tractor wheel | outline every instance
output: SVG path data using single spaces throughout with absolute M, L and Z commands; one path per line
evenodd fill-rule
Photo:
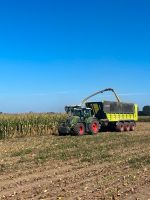
M 65 136 L 63 135 L 65 134 L 60 131 L 58 131 L 59 136 Z
M 128 132 L 130 131 L 130 123 L 126 122 L 125 124 L 124 122 L 124 130 Z
M 79 123 L 75 125 L 73 129 L 73 133 L 78 136 L 81 136 L 85 134 L 85 127 L 83 123 Z
M 58 132 L 59 136 L 66 136 L 67 134 L 68 133 L 61 132 L 59 129 Z
M 130 131 L 134 131 L 136 126 L 137 125 L 133 122 L 130 122 Z
M 98 134 L 98 133 L 100 129 L 100 125 L 98 121 L 97 120 L 93 120 L 89 125 L 89 129 L 90 133 L 95 135 Z
M 124 123 L 120 122 L 116 124 L 116 131 L 121 132 L 125 131 L 124 130 Z

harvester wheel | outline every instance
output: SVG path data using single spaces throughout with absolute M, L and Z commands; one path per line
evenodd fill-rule
M 73 129 L 73 133 L 76 135 L 81 136 L 85 134 L 85 127 L 83 123 L 79 123 L 75 125 Z
M 98 133 L 100 129 L 100 125 L 98 121 L 97 120 L 93 120 L 89 125 L 89 129 L 90 133 L 95 135 L 98 134 Z
M 130 125 L 127 121 L 125 124 L 124 122 L 124 130 L 128 132 L 130 131 Z
M 136 126 L 137 125 L 133 122 L 130 122 L 130 131 L 134 131 Z
M 121 132 L 125 131 L 124 130 L 124 123 L 120 122 L 116 124 L 116 131 Z

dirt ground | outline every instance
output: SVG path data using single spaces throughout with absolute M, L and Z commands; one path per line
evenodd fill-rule
M 36 199 L 40 200 L 44 199 L 53 200 L 103 200 L 150 200 L 150 123 L 138 123 L 137 126 L 136 131 L 132 132 L 116 133 L 104 132 L 106 133 L 100 133 L 96 136 L 71 137 L 71 136 L 62 137 L 54 136 L 47 136 L 11 139 L 6 141 L 2 140 L 0 142 L 0 199 L 5 200 L 13 200 Z

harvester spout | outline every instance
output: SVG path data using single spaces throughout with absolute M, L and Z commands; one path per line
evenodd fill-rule
M 80 106 L 84 106 L 82 105 L 85 104 L 87 101 L 88 100 L 93 97 L 99 94 L 101 94 L 108 91 L 114 92 L 112 93 L 116 96 L 115 97 L 119 103 L 121 102 L 120 99 L 114 90 L 115 89 L 110 88 L 106 88 L 106 89 L 99 91 L 87 97 L 81 102 Z

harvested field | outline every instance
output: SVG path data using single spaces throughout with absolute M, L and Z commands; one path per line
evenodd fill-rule
M 150 123 L 139 122 L 135 132 L 114 133 L 114 132 L 100 133 L 96 136 L 87 135 L 82 137 L 75 137 L 71 136 L 61 137 L 51 135 L 9 139 L 0 141 L 0 199 L 9 200 L 39 199 L 40 200 L 44 199 L 53 200 L 59 199 L 72 200 L 85 200 L 89 199 L 96 200 L 110 200 L 146 200 L 150 199 Z
M 139 116 L 139 121 L 142 122 L 150 122 L 150 116 Z

